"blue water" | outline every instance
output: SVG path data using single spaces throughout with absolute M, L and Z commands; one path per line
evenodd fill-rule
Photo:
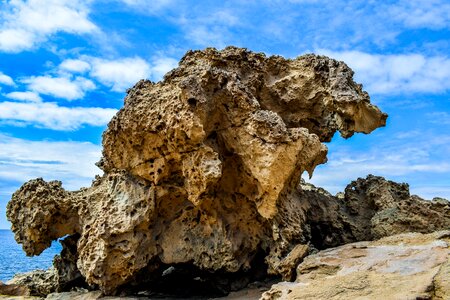
M 55 255 L 60 253 L 62 247 L 59 242 L 54 242 L 50 248 L 45 250 L 41 255 L 33 257 L 27 257 L 23 251 L 20 245 L 15 242 L 13 233 L 9 230 L 0 230 L 0 281 L 6 281 L 12 278 L 17 273 L 22 273 L 38 269 L 46 269 L 52 265 L 53 258 Z

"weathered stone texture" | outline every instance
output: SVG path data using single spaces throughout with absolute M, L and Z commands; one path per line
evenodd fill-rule
M 106 173 L 95 181 L 91 187 L 74 192 L 65 191 L 59 182 L 46 182 L 40 179 L 30 181 L 14 194 L 8 206 L 8 215 L 17 239 L 28 255 L 37 255 L 50 245 L 51 241 L 66 235 L 77 235 L 76 266 L 89 285 L 99 287 L 105 294 L 114 294 L 122 286 L 138 280 L 139 274 L 157 273 L 171 265 L 188 264 L 201 270 L 227 273 L 252 272 L 252 261 L 264 254 L 268 273 L 291 278 L 292 268 L 306 253 L 308 243 L 307 214 L 309 203 L 299 199 L 301 192 L 296 189 L 301 175 L 305 170 L 311 175 L 316 165 L 326 162 L 327 149 L 321 142 L 329 141 L 337 130 L 346 138 L 357 132 L 368 133 L 385 124 L 387 115 L 371 104 L 367 93 L 352 80 L 353 73 L 346 64 L 323 56 L 305 55 L 292 60 L 250 52 L 244 49 L 229 47 L 223 50 L 189 51 L 182 59 L 178 67 L 166 75 L 164 80 L 158 83 L 142 80 L 129 90 L 123 107 L 111 121 L 103 136 L 103 157 L 98 165 Z M 73 274 L 73 257 L 68 259 L 71 266 L 68 273 Z

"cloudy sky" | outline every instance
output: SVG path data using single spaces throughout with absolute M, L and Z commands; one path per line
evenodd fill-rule
M 1 0 L 0 5 L 0 228 L 9 228 L 5 215 L 5 206 L 11 195 L 23 182 L 36 177 L 62 180 L 65 188 L 74 189 L 89 185 L 94 175 L 100 172 L 93 164 L 100 158 L 101 134 L 109 120 L 121 106 L 125 91 L 142 77 L 157 81 L 172 68 L 187 50 L 234 45 L 265 53 L 293 57 L 310 52 L 321 53 L 347 62 L 355 71 L 356 80 L 362 83 L 376 104 L 390 115 L 386 128 L 379 129 L 369 135 L 358 134 L 346 141 L 337 135 L 329 145 L 329 163 L 317 168 L 311 181 L 335 193 L 342 190 L 349 181 L 371 173 L 410 184 L 412 192 L 426 198 L 437 196 L 450 198 L 450 48 L 450 3 L 446 0 L 357 1 L 323 0 L 226 0 L 222 1 L 144 0 Z

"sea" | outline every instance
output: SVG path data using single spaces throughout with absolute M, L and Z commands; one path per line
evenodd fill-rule
M 43 253 L 38 256 L 32 257 L 27 257 L 22 249 L 21 245 L 17 244 L 14 238 L 14 234 L 9 230 L 4 230 L 0 229 L 0 281 L 4 282 L 9 280 L 17 273 L 22 273 L 40 269 L 48 269 L 52 264 L 53 259 L 55 255 L 60 253 L 62 247 L 59 242 L 53 242 L 52 246 L 44 251 Z

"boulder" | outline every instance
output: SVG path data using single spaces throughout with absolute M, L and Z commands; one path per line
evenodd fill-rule
M 20 291 L 23 292 L 18 294 L 9 292 L 4 289 L 0 289 L 0 295 L 25 296 L 35 296 L 44 297 L 49 294 L 57 290 L 56 279 L 56 271 L 52 268 L 48 270 L 38 270 L 22 274 L 16 274 L 12 279 L 7 282 L 5 287 L 16 287 L 15 291 Z
M 0 298 L 2 294 L 3 295 L 14 296 L 20 297 L 18 296 L 30 296 L 30 290 L 26 286 L 15 284 L 5 284 L 1 282 L 0 283 Z

